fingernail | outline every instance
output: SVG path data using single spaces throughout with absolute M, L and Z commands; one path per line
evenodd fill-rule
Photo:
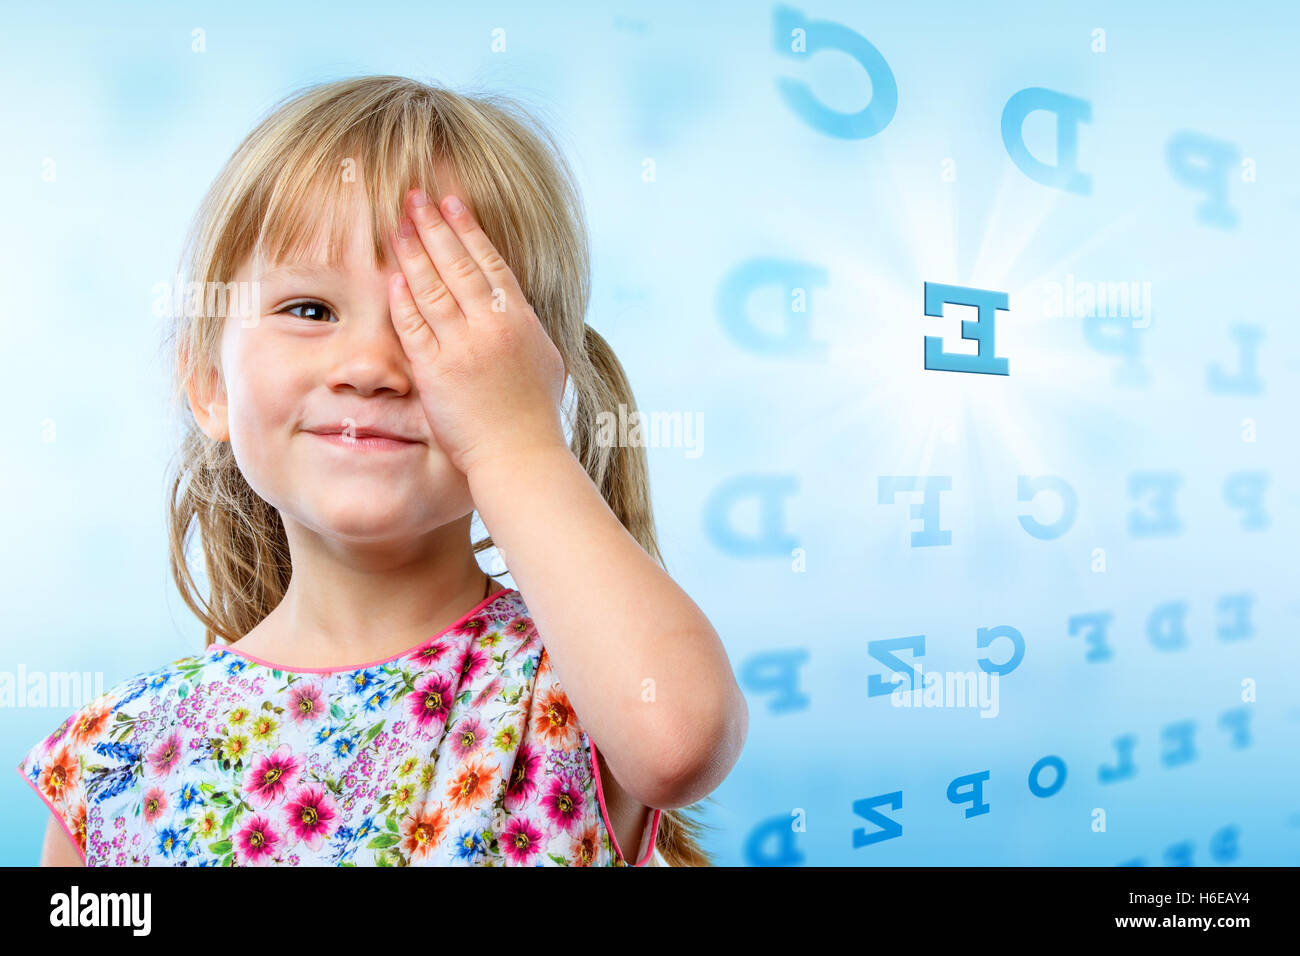
M 463 203 L 454 195 L 450 195 L 446 200 L 446 208 L 451 215 L 459 215 L 465 208 Z
M 416 191 L 412 197 L 412 205 L 415 207 L 422 207 L 429 204 L 429 199 L 426 193 L 422 189 Z
M 412 220 L 406 216 L 402 216 L 399 222 L 398 233 L 403 237 L 410 237 L 414 232 L 414 228 Z

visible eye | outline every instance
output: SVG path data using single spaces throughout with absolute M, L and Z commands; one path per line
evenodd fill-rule
M 320 321 L 319 316 L 322 312 L 331 316 L 335 316 L 331 308 L 318 301 L 310 300 L 292 304 L 280 310 L 282 313 L 287 312 L 291 312 L 295 309 L 305 309 L 314 311 L 316 315 L 315 317 L 304 315 L 298 317 L 309 319 L 309 321 Z M 337 321 L 336 315 L 333 320 Z

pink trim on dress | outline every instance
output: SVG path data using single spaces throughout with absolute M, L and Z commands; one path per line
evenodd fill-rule
M 599 764 L 599 755 L 593 740 L 588 736 L 589 745 L 598 799 L 603 820 L 619 860 L 626 864 L 626 858 L 619 846 L 617 837 L 611 824 L 604 796 Z M 657 835 L 662 809 L 652 808 L 652 817 L 650 827 L 650 837 L 646 854 L 634 865 L 639 867 L 648 865 L 656 850 Z
M 432 637 L 424 639 L 420 643 L 397 654 L 384 659 L 361 664 L 332 667 L 290 667 L 270 662 L 238 649 L 235 645 L 213 644 L 208 649 L 209 653 L 215 648 L 245 658 L 270 669 L 294 673 L 315 673 L 320 674 L 339 673 L 365 669 L 390 663 L 408 657 L 427 644 L 440 638 L 463 624 L 486 607 L 508 593 L 517 591 L 513 588 L 503 588 L 491 594 L 459 619 Z
M 85 854 L 79 845 L 78 841 L 67 824 L 62 812 L 52 804 L 36 783 L 29 778 L 21 766 L 16 766 L 15 769 L 23 780 L 29 784 L 50 810 L 68 835 L 75 850 L 83 865 L 88 867 Z

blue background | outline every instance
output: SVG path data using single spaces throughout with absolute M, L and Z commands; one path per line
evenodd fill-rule
M 516 94 L 555 128 L 580 178 L 592 231 L 595 291 L 589 319 L 622 357 L 643 410 L 699 414 L 703 449 L 649 448 L 656 512 L 669 571 L 715 622 L 747 694 L 752 718 L 744 756 L 708 807 L 709 847 L 723 864 L 1295 864 L 1300 857 L 1297 530 L 1299 324 L 1284 296 L 1297 248 L 1296 8 L 1292 5 L 1060 4 L 758 4 L 371 4 L 358 8 L 238 3 L 13 9 L 0 45 L 6 143 L 1 155 L 7 438 L 0 477 L 8 530 L 0 564 L 0 671 L 102 671 L 105 686 L 202 648 L 202 631 L 173 589 L 166 566 L 163 472 L 172 449 L 154 286 L 171 281 L 184 229 L 219 165 L 270 104 L 301 84 L 363 73 L 394 73 Z M 1004 625 L 1023 637 L 1023 659 L 1001 681 L 997 718 L 966 708 L 901 709 L 868 691 L 871 678 L 898 680 L 872 642 L 925 635 L 924 670 L 977 672 L 979 657 L 1006 660 L 1008 639 L 980 651 L 976 632 Z M 999 128 L 1009 98 L 1034 86 L 1086 101 L 1092 117 L 1078 126 L 1077 167 L 1092 179 L 1086 196 L 1034 180 L 1010 157 Z M 1011 308 L 996 314 L 996 356 L 1009 360 L 1008 376 L 925 369 L 922 339 L 938 335 L 949 353 L 975 351 L 960 331 L 972 308 L 925 315 L 925 282 L 1004 292 Z M 1071 281 L 1151 283 L 1149 326 L 1048 314 L 1044 290 Z M 11 769 L 0 780 L 0 864 L 35 862 L 48 811 Z M 1205 171 L 1236 223 L 1207 221 L 1204 190 L 1171 168 L 1166 149 L 1183 132 L 1227 144 L 1233 164 Z M 879 503 L 879 479 L 889 476 L 947 477 L 935 525 L 951 543 L 915 545 L 917 493 Z M 13 765 L 72 708 L 5 709 L 0 750 Z M 1077 499 L 1071 518 L 1045 538 L 1026 533 L 1020 515 L 1051 525 L 1062 511 L 1054 494 L 1018 500 L 1018 476 L 1058 476 Z M 1159 509 L 1129 484 L 1144 473 L 1172 474 L 1173 532 L 1142 532 Z M 1024 146 L 1041 161 L 1055 163 L 1053 115 L 1040 110 L 1024 120 Z M 879 131 L 846 139 L 826 131 L 823 114 L 873 107 Z M 869 41 L 887 66 L 874 72 L 819 40 L 829 30 Z M 1072 616 L 1110 613 L 1106 658 L 1093 660 Z M 1064 785 L 1047 797 L 1030 792 L 1030 768 L 1051 754 L 1066 766 Z M 947 797 L 953 780 L 982 773 L 983 814 Z M 1104 783 L 1100 767 L 1120 765 L 1116 741 L 1129 749 L 1132 774 Z M 1152 615 L 1163 607 L 1184 625 L 1152 640 Z M 1244 473 L 1259 493 L 1244 505 L 1224 484 Z M 808 28 L 807 53 L 791 54 L 788 18 Z M 816 105 L 796 109 L 781 90 L 791 82 Z M 889 76 L 897 92 L 897 111 L 881 114 Z M 882 829 L 867 804 L 902 827 Z

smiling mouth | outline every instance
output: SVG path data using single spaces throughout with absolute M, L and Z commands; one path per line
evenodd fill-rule
M 393 451 L 417 447 L 423 443 L 388 437 L 371 435 L 359 435 L 352 437 L 340 432 L 307 432 L 333 446 L 355 451 Z

